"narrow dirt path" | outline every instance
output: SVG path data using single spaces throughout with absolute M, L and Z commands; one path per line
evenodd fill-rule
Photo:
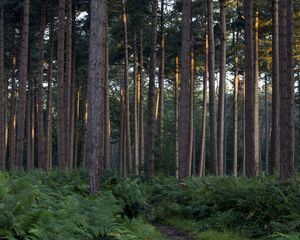
M 175 228 L 171 226 L 159 224 L 154 223 L 156 224 L 153 224 L 167 239 L 172 240 L 196 240 L 196 239 L 188 235 L 182 231 Z

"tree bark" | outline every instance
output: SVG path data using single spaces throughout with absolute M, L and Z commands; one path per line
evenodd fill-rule
M 57 63 L 58 61 L 57 84 L 57 135 L 58 157 L 58 161 L 59 169 L 62 170 L 66 169 L 65 152 L 65 118 L 64 105 L 65 107 L 64 100 L 65 102 L 64 93 L 64 66 L 65 56 L 64 58 L 65 52 L 65 14 L 66 0 L 59 0 L 59 20 L 58 43 L 58 52 L 57 57 L 58 55 Z
M 207 83 L 209 74 L 208 69 L 208 32 L 206 28 L 205 47 L 205 71 L 203 81 L 203 102 L 202 111 L 201 128 L 200 147 L 200 157 L 199 172 L 199 176 L 205 176 L 205 168 L 206 156 L 205 152 L 206 144 L 206 128 L 207 102 Z
M 157 0 L 152 0 L 152 8 L 151 41 L 151 48 L 149 80 L 148 103 L 148 108 L 147 141 L 147 163 L 146 161 L 147 167 L 147 177 L 152 177 L 154 173 L 154 158 L 155 136 L 155 79 L 156 57 L 157 35 Z
M 175 61 L 175 130 L 175 171 L 176 177 L 178 180 L 179 176 L 179 58 L 180 57 L 176 56 Z
M 190 135 L 190 110 L 190 91 L 191 69 L 191 57 L 190 48 L 191 50 L 190 24 L 191 0 L 183 0 L 183 13 L 182 26 L 181 49 L 181 77 L 180 88 L 179 111 L 179 179 L 182 180 L 187 177 L 191 175 L 190 150 L 190 143 L 189 139 Z
M 268 94 L 268 87 L 267 76 L 265 73 L 265 166 L 266 174 L 268 174 L 269 166 L 269 111 Z
M 219 172 L 218 168 L 217 149 L 217 128 L 216 119 L 215 96 L 215 43 L 214 39 L 213 10 L 213 5 L 212 0 L 207 0 L 208 22 L 208 36 L 209 48 L 208 58 L 209 80 L 209 96 L 210 118 L 210 153 L 212 168 L 212 173 L 217 176 Z
M 4 96 L 5 88 L 4 80 L 5 82 L 4 71 L 4 9 L 3 5 L 0 9 L 0 170 L 2 170 L 6 169 L 6 155 L 4 155 L 5 151 L 5 110 L 4 112 L 5 104 L 5 100 Z
M 47 103 L 46 116 L 46 156 L 47 168 L 53 169 L 52 168 L 52 86 L 53 70 L 54 50 L 54 15 L 55 14 L 51 13 L 50 34 L 50 57 L 49 61 L 48 80 Z
M 19 108 L 17 122 L 18 128 L 17 135 L 16 158 L 16 169 L 22 169 L 23 165 L 24 142 L 25 126 L 25 119 L 26 97 L 26 91 L 28 60 L 28 48 L 29 26 L 29 14 L 30 0 L 24 0 L 23 18 L 22 37 L 21 47 L 20 60 L 20 70 L 19 93 Z
M 256 149 L 256 145 L 255 140 L 260 141 L 256 139 L 255 128 L 255 93 L 254 95 L 255 89 L 254 60 L 254 54 L 253 31 L 253 6 L 251 0 L 244 0 L 244 10 L 246 26 L 245 27 L 245 79 L 246 85 L 245 108 L 245 137 L 246 157 L 245 164 L 246 176 L 250 177 L 254 176 L 258 174 L 256 163 L 258 162 L 258 154 L 257 156 L 258 149 Z
M 189 165 L 190 173 L 188 174 L 192 175 L 194 174 L 193 165 L 194 167 L 194 162 L 195 160 L 193 156 L 194 142 L 194 97 L 194 90 L 195 86 L 194 79 L 194 70 L 195 66 L 194 61 L 194 46 L 192 41 L 190 46 L 191 50 L 190 51 L 191 58 L 190 62 L 191 64 L 190 72 L 191 70 L 190 77 L 190 114 L 189 133 L 189 161 L 190 167 Z
M 219 96 L 218 119 L 218 151 L 219 169 L 219 175 L 222 176 L 224 175 L 224 166 L 223 168 L 224 162 L 224 122 L 225 116 L 224 118 L 225 112 L 225 90 L 226 68 L 226 41 L 227 37 L 226 18 L 226 0 L 220 0 L 220 6 L 221 36 L 220 59 L 220 73 L 219 92 Z
M 44 103 L 43 99 L 44 91 L 43 87 L 44 71 L 44 59 L 45 43 L 44 36 L 46 20 L 46 10 L 47 2 L 46 0 L 42 0 L 41 13 L 40 25 L 38 45 L 39 45 L 39 58 L 38 65 L 37 88 L 37 140 L 38 146 L 37 144 L 38 153 L 37 158 L 38 168 L 40 168 L 44 170 L 47 170 L 47 163 L 45 157 L 45 148 L 44 125 Z
M 98 192 L 100 188 L 100 174 L 101 170 L 100 168 L 104 150 L 102 143 L 102 141 L 104 134 L 104 97 L 105 77 L 106 48 L 105 50 L 106 42 L 106 38 L 105 36 L 107 23 L 106 22 L 107 4 L 106 0 L 91 0 L 90 31 L 89 65 L 88 92 L 88 107 L 87 144 L 87 150 L 89 162 L 90 189 L 90 193 L 94 194 Z
M 234 54 L 234 66 L 235 70 L 234 83 L 234 98 L 233 103 L 234 107 L 233 118 L 233 168 L 232 170 L 233 176 L 237 177 L 238 169 L 238 119 L 238 100 L 239 82 L 238 65 L 239 61 L 238 52 L 238 42 L 239 36 L 238 32 L 233 32 L 233 36 Z
M 161 0 L 161 6 L 160 27 L 160 59 L 159 80 L 159 129 L 159 140 L 160 146 L 161 148 L 163 143 L 164 129 L 164 88 L 165 68 L 165 30 L 164 23 L 165 19 L 164 12 L 165 5 L 164 0 Z
M 272 119 L 271 142 L 271 167 L 270 171 L 274 174 L 278 174 L 280 170 L 280 130 L 279 126 L 280 118 L 280 107 L 279 76 L 279 31 L 278 4 L 278 0 L 273 0 L 272 3 Z

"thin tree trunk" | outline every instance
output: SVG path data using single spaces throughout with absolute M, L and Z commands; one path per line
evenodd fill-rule
M 70 167 L 70 154 L 71 150 L 70 145 L 70 132 L 71 120 L 70 116 L 71 110 L 71 93 L 72 71 L 72 0 L 67 0 L 66 3 L 67 8 L 66 43 L 66 64 L 64 84 L 64 99 L 64 135 L 64 144 L 65 158 L 64 156 L 65 167 L 68 168 Z
M 32 114 L 31 107 L 31 94 L 28 90 L 27 96 L 27 100 L 26 107 L 27 108 L 26 113 L 26 126 L 26 139 L 27 137 L 26 144 L 27 142 L 26 147 L 26 169 L 29 170 L 33 169 L 33 167 L 31 164 L 31 141 L 31 133 L 32 135 L 31 128 L 31 112 Z
M 219 175 L 222 176 L 224 175 L 224 166 L 223 168 L 224 162 L 224 122 L 225 116 L 224 118 L 225 112 L 225 90 L 226 68 L 226 41 L 227 37 L 226 18 L 226 0 L 220 0 L 220 10 L 221 28 L 221 32 L 220 63 L 220 73 L 219 92 L 219 96 L 218 119 L 218 148 L 217 153 L 218 151 L 219 169 Z
M 138 123 L 139 123 L 138 94 L 138 80 L 137 61 L 137 48 L 136 31 L 134 31 L 134 39 L 133 48 L 134 54 L 133 58 L 134 80 L 134 174 L 136 175 L 138 174 L 139 164 L 139 127 Z
M 233 168 L 232 173 L 233 171 L 233 176 L 237 177 L 238 169 L 238 160 L 237 162 L 238 156 L 238 94 L 239 82 L 238 65 L 239 61 L 238 52 L 238 42 L 239 36 L 238 32 L 233 32 L 233 36 L 234 54 L 234 66 L 235 70 L 234 83 L 234 99 L 233 103 L 234 107 L 233 118 Z
M 47 2 L 46 0 L 42 0 L 41 15 L 40 23 L 39 40 L 38 44 L 39 46 L 39 58 L 38 65 L 37 88 L 37 140 L 38 146 L 37 144 L 38 153 L 37 158 L 38 168 L 40 168 L 44 170 L 47 170 L 47 163 L 45 157 L 45 148 L 44 125 L 44 103 L 43 99 L 44 91 L 43 87 L 44 71 L 44 59 L 45 43 L 44 36 L 46 20 L 46 10 Z
M 80 88 L 81 87 L 77 86 L 76 93 L 76 102 L 75 111 L 76 109 L 75 117 L 75 121 L 74 119 L 75 124 L 75 128 L 74 145 L 74 167 L 77 167 L 79 162 L 78 155 L 78 149 L 79 133 L 80 115 Z
M 269 166 L 269 113 L 268 92 L 268 88 L 267 75 L 265 75 L 265 166 L 266 174 L 268 174 Z
M 245 31 L 245 79 L 246 85 L 245 108 L 245 139 L 246 153 L 245 168 L 247 177 L 251 177 L 257 175 L 257 168 L 256 164 L 258 161 L 258 154 L 257 156 L 258 149 L 256 149 L 256 145 L 255 140 L 260 141 L 256 139 L 255 128 L 255 100 L 254 96 L 255 88 L 254 62 L 254 54 L 253 31 L 253 6 L 251 0 L 244 0 L 245 24 L 246 22 Z
M 179 58 L 180 57 L 176 56 L 175 61 L 175 130 L 175 169 L 176 177 L 178 180 L 179 176 Z
M 193 157 L 194 137 L 194 89 L 195 85 L 194 80 L 194 50 L 193 41 L 191 44 L 191 50 L 190 55 L 191 53 L 191 57 L 190 64 L 191 62 L 190 89 L 190 115 L 189 134 L 189 161 L 190 167 L 189 165 L 190 173 L 188 174 L 192 175 L 193 173 L 193 167 L 195 159 Z
M 271 166 L 270 171 L 274 174 L 278 174 L 280 169 L 280 130 L 279 126 L 280 116 L 280 103 L 279 80 L 279 29 L 278 6 L 278 0 L 273 0 L 272 3 L 272 119 L 271 142 Z
M 214 175 L 218 175 L 219 171 L 218 170 L 217 147 L 217 126 L 216 119 L 215 96 L 215 44 L 214 40 L 213 9 L 213 5 L 212 0 L 207 0 L 208 22 L 208 35 L 209 49 L 208 57 L 209 79 L 209 96 L 210 118 L 210 153 L 212 168 L 212 172 Z
M 104 92 L 106 73 L 105 75 L 106 61 L 106 39 L 105 34 L 100 34 L 106 32 L 107 20 L 106 14 L 107 12 L 107 4 L 106 0 L 91 0 L 90 35 L 89 64 L 88 93 L 88 107 L 87 150 L 89 162 L 90 188 L 90 193 L 93 194 L 97 193 L 100 189 L 100 180 L 99 180 L 101 171 L 100 167 L 102 164 L 104 149 L 102 140 L 104 136 Z
M 190 52 L 191 48 L 190 25 L 191 0 L 183 0 L 183 17 L 182 22 L 181 55 L 181 80 L 180 85 L 179 120 L 179 179 L 182 180 L 187 177 L 191 175 L 190 150 L 190 140 L 189 142 L 190 134 L 190 106 L 190 91 L 191 69 L 191 56 Z
M 66 0 L 59 0 L 59 20 L 58 43 L 58 52 L 57 56 L 58 56 L 57 62 L 58 62 L 57 85 L 57 135 L 58 157 L 58 161 L 59 169 L 62 170 L 66 169 L 65 152 L 65 115 L 64 108 L 65 104 L 64 91 L 64 63 L 65 59 L 64 55 L 65 51 L 65 14 Z
M 144 138 L 144 88 L 143 61 L 143 31 L 141 27 L 140 32 L 140 44 L 139 61 L 139 65 L 138 70 L 139 74 L 138 79 L 138 92 L 139 98 L 138 96 L 139 108 L 139 136 L 140 154 L 139 161 L 140 159 L 139 165 L 140 169 L 139 171 L 140 175 L 144 174 L 145 165 L 144 156 L 144 149 L 145 145 Z
M 5 93 L 4 95 L 5 90 L 5 86 L 4 81 L 5 81 L 4 72 L 4 9 L 3 5 L 0 9 L 0 170 L 2 170 L 6 169 L 6 155 L 4 155 L 5 151 L 5 112 L 4 110 L 5 106 L 4 99 Z
M 246 174 L 246 84 L 245 77 L 245 73 L 244 71 L 243 88 L 243 120 L 242 118 L 243 126 L 243 163 L 242 168 L 243 166 L 242 173 L 245 178 Z
M 206 142 L 206 128 L 207 102 L 207 83 L 209 74 L 208 69 L 208 31 L 206 31 L 205 50 L 205 72 L 203 80 L 203 102 L 202 111 L 201 128 L 200 147 L 200 153 L 199 176 L 205 176 L 205 166 L 206 158 L 205 154 Z
M 50 57 L 49 61 L 48 80 L 47 103 L 46 128 L 46 155 L 47 167 L 48 169 L 52 169 L 52 86 L 53 70 L 54 50 L 54 15 L 55 14 L 51 13 L 50 34 Z
M 164 9 L 165 7 L 164 0 L 161 0 L 161 6 L 160 27 L 161 32 L 160 39 L 160 59 L 159 80 L 159 129 L 159 139 L 160 147 L 162 147 L 164 132 L 164 88 L 165 68 L 165 33 L 164 20 L 165 22 Z
M 26 91 L 28 60 L 28 48 L 29 26 L 29 12 L 30 0 L 24 0 L 23 18 L 22 39 L 21 45 L 20 62 L 20 70 L 19 93 L 19 108 L 17 121 L 18 121 L 17 141 L 16 152 L 16 169 L 22 169 L 23 165 L 24 142 L 25 126 L 25 119 L 26 97 Z
M 146 161 L 147 167 L 147 177 L 152 177 L 154 173 L 154 157 L 155 135 L 155 79 L 156 57 L 157 34 L 157 0 L 152 0 L 152 8 L 151 41 L 151 50 L 150 65 L 149 80 L 148 103 L 148 113 L 147 136 L 147 163 Z

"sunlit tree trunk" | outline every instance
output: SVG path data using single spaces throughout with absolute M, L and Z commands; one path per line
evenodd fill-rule
M 4 74 L 4 9 L 3 5 L 0 9 L 0 170 L 2 170 L 6 169 L 6 155 L 4 155 L 5 151 L 5 101 L 5 97 L 4 99 L 5 93 L 5 85 L 7 84 L 4 84 L 5 79 Z
M 30 0 L 24 0 L 23 8 L 23 18 L 22 37 L 21 46 L 19 76 L 20 76 L 19 87 L 19 103 L 17 123 L 18 128 L 17 135 L 16 158 L 16 169 L 22 169 L 23 165 L 24 149 L 24 145 L 25 123 L 25 119 L 26 97 L 26 91 L 28 60 L 28 48 L 29 26 L 29 12 Z
M 191 58 L 190 62 L 191 66 L 190 81 L 190 114 L 189 133 L 189 162 L 190 166 L 189 167 L 190 171 L 190 175 L 193 175 L 194 173 L 194 167 L 193 169 L 195 159 L 193 158 L 194 138 L 194 84 L 195 86 L 194 79 L 194 48 L 193 43 L 191 43 L 191 53 L 190 51 Z
M 179 58 L 180 57 L 176 56 L 175 61 L 175 169 L 176 177 L 178 180 L 179 176 Z

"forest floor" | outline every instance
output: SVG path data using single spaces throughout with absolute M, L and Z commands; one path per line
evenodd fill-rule
M 169 240 L 194 240 L 196 239 L 188 235 L 184 232 L 174 227 L 168 225 L 164 225 L 155 223 L 156 224 L 153 224 L 162 234 L 164 236 Z

